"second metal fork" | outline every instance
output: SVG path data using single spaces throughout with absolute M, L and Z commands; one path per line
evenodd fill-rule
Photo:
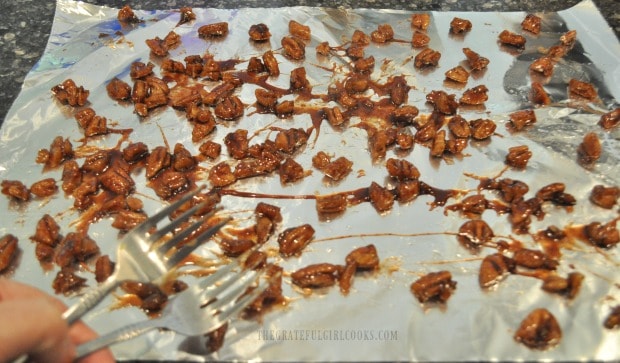
M 244 269 L 240 264 L 230 263 L 211 275 L 201 280 L 187 290 L 182 292 L 168 302 L 159 318 L 145 320 L 124 327 L 78 346 L 77 355 L 78 359 L 98 350 L 116 343 L 132 339 L 151 330 L 160 328 L 170 330 L 188 336 L 196 336 L 206 334 L 220 327 L 246 307 L 267 289 L 273 278 L 262 279 L 256 284 L 260 272 L 256 270 Z M 241 271 L 233 272 L 234 267 L 238 267 Z M 251 289 L 252 284 L 257 285 Z
M 177 228 L 201 208 L 204 204 L 197 204 L 166 225 L 152 233 L 149 233 L 160 221 L 169 216 L 186 202 L 195 196 L 203 188 L 199 188 L 195 191 L 187 194 L 177 201 L 164 208 L 127 233 L 119 243 L 117 250 L 117 260 L 114 271 L 110 277 L 96 287 L 88 291 L 73 305 L 66 310 L 62 315 L 68 324 L 72 324 L 100 302 L 110 291 L 126 280 L 133 280 L 143 282 L 152 282 L 162 277 L 178 264 L 206 240 L 215 234 L 229 219 L 223 220 L 207 230 L 201 232 L 186 244 L 186 239 L 201 227 L 210 215 L 206 215 L 174 235 L 167 241 L 159 245 L 155 244 L 164 236 Z M 184 242 L 183 246 L 177 247 L 180 242 Z

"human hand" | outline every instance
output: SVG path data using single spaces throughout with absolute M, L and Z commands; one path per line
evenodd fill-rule
M 98 335 L 85 324 L 80 322 L 68 326 L 61 316 L 66 308 L 63 303 L 51 296 L 33 287 L 14 281 L 0 277 L 0 362 L 9 362 L 26 354 L 32 362 L 72 362 L 75 358 L 75 346 L 93 339 Z M 79 361 L 83 363 L 108 362 L 116 362 L 110 350 L 100 350 Z

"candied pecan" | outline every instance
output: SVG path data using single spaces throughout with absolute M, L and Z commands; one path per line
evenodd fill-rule
M 402 127 L 404 128 L 399 128 L 397 132 L 395 141 L 399 148 L 403 150 L 409 150 L 413 148 L 415 141 L 414 137 L 411 132 L 410 128 L 406 128 Z
M 607 329 L 614 329 L 620 327 L 620 305 L 614 307 L 606 318 L 603 325 Z
M 220 118 L 226 120 L 233 120 L 237 119 L 243 115 L 244 111 L 244 106 L 239 97 L 235 96 L 231 96 L 229 97 L 225 97 L 222 101 L 217 104 L 214 110 L 215 115 Z
M 267 90 L 260 88 L 255 90 L 256 103 L 267 111 L 273 111 L 276 105 L 278 98 L 277 94 L 275 92 Z
M 225 255 L 231 257 L 235 257 L 239 256 L 249 250 L 254 246 L 254 241 L 248 238 L 222 238 L 218 244 L 221 249 Z
M 597 92 L 593 84 L 586 82 L 581 81 L 574 79 L 570 79 L 568 86 L 568 94 L 570 98 L 583 99 L 590 101 L 594 101 L 598 96 Z
M 222 37 L 227 35 L 229 30 L 228 23 L 226 22 L 218 22 L 214 23 L 208 24 L 198 27 L 198 33 L 199 37 L 204 38 L 211 38 Z
M 472 23 L 469 20 L 456 17 L 455 17 L 451 20 L 450 25 L 450 32 L 454 34 L 460 34 L 465 33 L 471 31 L 472 27 Z
M 511 203 L 520 199 L 529 191 L 529 187 L 526 183 L 516 180 L 506 178 L 499 181 L 498 190 L 499 190 L 503 200 L 509 203 Z
M 483 288 L 488 288 L 494 286 L 507 276 L 506 275 L 514 271 L 515 265 L 513 260 L 499 253 L 489 255 L 484 258 L 480 266 L 479 277 L 479 285 Z
M 134 281 L 126 281 L 121 284 L 121 288 L 128 293 L 134 295 L 140 299 L 140 303 L 139 307 L 146 312 L 156 312 L 162 309 L 167 300 L 167 295 L 158 286 L 153 283 L 148 282 L 146 283 Z
M 233 173 L 230 165 L 226 162 L 222 162 L 217 164 L 210 169 L 208 179 L 211 184 L 215 187 L 223 187 L 231 184 L 235 182 L 236 178 Z
M 248 62 L 247 71 L 250 73 L 261 73 L 266 72 L 266 68 L 263 62 L 260 58 L 254 56 L 250 58 Z
M 270 30 L 269 30 L 268 26 L 263 23 L 258 23 L 260 24 L 255 24 L 251 25 L 248 32 L 250 39 L 254 41 L 261 42 L 269 40 L 271 36 Z
M 389 93 L 391 102 L 395 105 L 399 106 L 407 102 L 408 93 L 411 87 L 408 85 L 404 76 L 400 75 L 401 76 L 395 76 L 390 78 L 385 86 L 389 86 Z
M 463 117 L 459 115 L 454 115 L 456 116 L 451 117 L 448 123 L 448 128 L 453 135 L 458 138 L 469 138 L 471 135 L 471 129 L 469 124 Z
M 71 268 L 62 268 L 57 274 L 52 283 L 52 286 L 56 294 L 70 295 L 71 293 L 79 291 L 82 288 L 86 286 L 86 279 L 79 276 L 75 274 Z
M 299 128 L 291 128 L 293 129 L 283 130 L 278 133 L 275 138 L 274 143 L 277 150 L 290 154 L 297 150 L 297 149 L 306 144 L 309 135 L 303 129 Z
M 149 154 L 148 146 L 142 142 L 135 142 L 137 143 L 132 143 L 125 147 L 122 152 L 124 160 L 129 163 L 134 163 L 139 161 L 145 158 Z
M 311 38 L 311 31 L 310 27 L 302 24 L 294 20 L 290 20 L 288 24 L 288 27 L 289 33 L 295 37 L 299 38 L 303 40 L 310 40 Z
M 564 192 L 566 186 L 562 183 L 556 182 L 557 183 L 552 183 L 541 188 L 536 194 L 536 198 L 537 198 L 543 201 L 549 201 L 556 205 L 567 206 L 573 205 L 577 202 L 574 197 Z
M 534 110 L 520 110 L 509 114 L 509 118 L 511 123 L 512 128 L 516 131 L 520 131 L 527 126 L 532 125 L 537 122 L 536 115 Z
M 578 294 L 584 278 L 584 275 L 578 272 L 570 272 L 567 278 L 565 278 L 555 275 L 551 275 L 547 277 L 543 280 L 542 289 L 548 292 L 561 294 L 566 296 L 567 298 L 572 299 Z
M 95 277 L 96 281 L 100 283 L 104 281 L 114 273 L 115 263 L 111 261 L 109 255 L 103 255 L 98 257 L 95 263 Z
M 22 182 L 15 180 L 3 180 L 1 183 L 1 192 L 5 195 L 11 199 L 21 201 L 28 201 L 30 198 L 30 192 L 26 186 Z
M 459 229 L 457 237 L 458 242 L 463 246 L 473 252 L 477 252 L 484 244 L 491 241 L 494 236 L 493 232 L 489 225 L 483 220 L 476 219 L 465 222 Z
M 173 48 L 179 44 L 180 40 L 180 36 L 171 30 L 164 39 L 157 37 L 150 39 L 146 39 L 145 42 L 150 49 L 152 54 L 161 57 L 167 56 L 169 54 L 169 50 Z
M 75 189 L 72 194 L 74 198 L 74 207 L 79 210 L 84 210 L 91 206 L 93 202 L 92 197 L 99 189 L 99 185 L 97 177 L 91 174 L 87 174 L 82 177 L 81 182 Z
M 576 42 L 576 37 L 577 33 L 576 30 L 569 30 L 569 31 L 563 34 L 560 38 L 560 43 L 564 46 L 570 48 L 572 48 Z
M 294 111 L 294 100 L 286 100 L 281 102 L 277 103 L 274 109 L 275 113 L 278 117 L 286 117 L 291 115 Z
M 184 74 L 185 72 L 185 65 L 181 62 L 167 58 L 162 61 L 161 67 L 160 65 L 162 71 L 172 73 Z
M 372 41 L 376 43 L 384 43 L 394 39 L 394 30 L 390 24 L 379 24 L 376 30 L 372 31 L 370 36 Z
M 410 289 L 419 302 L 422 303 L 437 301 L 435 302 L 445 303 L 449 298 L 456 287 L 457 283 L 452 280 L 452 274 L 448 271 L 440 271 L 426 274 L 411 284 Z
M 369 244 L 355 249 L 346 255 L 345 260 L 347 265 L 354 264 L 358 270 L 374 270 L 379 268 L 379 259 L 378 254 L 376 248 L 373 244 Z
M 266 51 L 262 56 L 262 59 L 265 66 L 269 75 L 276 77 L 280 74 L 279 66 L 277 60 L 274 55 L 273 51 L 269 50 L 270 51 Z
M 343 267 L 341 266 L 328 263 L 319 263 L 307 266 L 296 271 L 291 274 L 292 282 L 296 285 L 303 288 L 318 288 L 332 286 L 336 283 L 342 271 Z
M 329 108 L 327 107 L 323 108 L 323 113 L 328 122 L 333 126 L 340 126 L 345 123 L 346 119 L 340 108 L 336 107 Z
M 47 197 L 55 194 L 58 188 L 55 179 L 51 178 L 47 178 L 36 182 L 31 185 L 30 190 L 31 193 L 38 197 Z
M 606 130 L 610 130 L 615 127 L 617 127 L 620 123 L 620 108 L 616 108 L 616 109 L 602 115 L 600 119 L 598 124 L 604 129 Z
M 396 196 L 397 200 L 402 203 L 408 202 L 414 199 L 419 195 L 420 191 L 420 182 L 417 180 L 403 180 L 396 184 L 395 188 Z
M 611 209 L 617 203 L 620 196 L 620 188 L 615 186 L 611 187 L 606 187 L 603 185 L 597 185 L 593 187 L 590 196 L 590 201 L 596 205 L 607 209 Z
M 207 141 L 200 145 L 199 150 L 200 154 L 205 156 L 211 159 L 216 159 L 221 153 L 221 145 L 217 143 L 210 140 Z
M 151 153 L 147 156 L 146 161 L 146 175 L 148 179 L 154 178 L 158 173 L 167 168 L 171 166 L 172 162 L 172 157 L 167 148 L 163 146 L 159 146 L 154 148 Z
M 78 262 L 84 262 L 99 253 L 99 248 L 96 242 L 86 235 L 82 233 L 70 232 L 63 238 L 58 247 L 57 255 L 54 258 L 54 262 L 61 267 L 69 267 Z
M 290 36 L 286 36 L 281 39 L 281 44 L 284 50 L 284 55 L 294 60 L 301 60 L 305 58 L 305 45 L 302 40 L 295 37 Z
M 606 224 L 603 224 L 599 222 L 592 222 L 584 226 L 584 230 L 586 237 L 590 243 L 598 247 L 605 248 L 610 248 L 614 246 L 620 242 L 620 234 L 616 226 L 616 221 L 612 221 Z
M 379 212 L 385 212 L 391 209 L 393 205 L 395 197 L 393 193 L 389 190 L 381 186 L 375 182 L 372 182 L 369 188 L 369 199 L 374 208 Z
M 488 99 L 488 94 L 487 96 L 488 89 L 485 85 L 480 85 L 473 88 L 466 90 L 463 94 L 459 101 L 460 104 L 471 105 L 480 105 L 485 103 Z
M 67 104 L 74 107 L 77 106 L 84 106 L 86 103 L 90 92 L 82 86 L 77 86 L 75 82 L 71 79 L 67 79 L 62 83 L 51 88 L 51 90 L 54 95 L 59 102 L 63 104 Z
M 414 65 L 417 69 L 428 67 L 433 67 L 437 66 L 441 57 L 441 53 L 429 48 L 425 48 L 415 56 L 414 61 Z
M 369 79 L 364 76 L 356 74 L 351 76 L 346 79 L 344 87 L 347 92 L 352 93 L 362 93 L 369 89 Z
M 539 34 L 541 29 L 541 18 L 533 14 L 527 14 L 523 21 L 522 20 L 521 25 L 522 29 L 530 32 L 534 34 Z
M 413 34 L 411 42 L 412 43 L 412 47 L 417 48 L 421 48 L 425 47 L 429 44 L 431 39 L 430 38 L 427 34 L 420 31 L 416 30 Z
M 70 194 L 81 184 L 82 178 L 82 172 L 79 166 L 75 160 L 69 160 L 63 165 L 62 180 L 62 188 L 64 192 Z
M 254 213 L 258 216 L 264 216 L 268 218 L 275 223 L 282 221 L 282 216 L 280 207 L 262 202 L 260 202 L 256 205 Z
M 498 38 L 501 44 L 506 45 L 512 46 L 518 48 L 524 48 L 526 43 L 526 38 L 521 35 L 511 32 L 507 30 L 504 30 L 500 33 Z
M 418 169 L 409 161 L 404 159 L 399 159 L 391 158 L 386 161 L 386 168 L 390 176 L 399 180 L 408 180 L 417 179 L 420 177 L 420 173 Z
M 37 243 L 35 247 L 35 256 L 39 262 L 47 264 L 51 262 L 53 258 L 55 253 L 55 249 L 52 247 L 48 245 L 40 243 Z
M 488 58 L 482 57 L 477 53 L 469 48 L 463 48 L 462 50 L 466 57 L 469 65 L 471 69 L 475 71 L 479 71 L 485 69 L 490 62 Z
M 103 173 L 101 175 L 99 179 L 102 187 L 116 194 L 123 195 L 129 195 L 134 189 L 135 183 L 131 176 L 126 168 L 120 167 L 110 167 Z
M 435 135 L 433 139 L 431 147 L 429 153 L 430 156 L 435 157 L 441 157 L 444 153 L 446 149 L 446 131 L 444 130 L 439 130 Z
M 426 95 L 426 100 L 433 105 L 435 111 L 447 115 L 451 115 L 455 114 L 457 109 L 458 109 L 459 105 L 455 98 L 456 96 L 453 94 L 448 95 L 445 91 L 441 90 L 435 90 Z
M 226 98 L 232 96 L 233 93 L 236 87 L 235 83 L 229 82 L 224 82 L 213 88 L 210 92 L 202 94 L 201 99 L 204 104 L 212 106 L 216 105 L 221 102 Z
M 414 28 L 424 31 L 426 31 L 428 27 L 430 24 L 430 14 L 426 13 L 414 13 L 416 14 L 412 14 L 410 21 L 411 21 L 411 26 Z
M 304 177 L 306 173 L 301 165 L 293 159 L 288 156 L 282 163 L 279 168 L 280 183 L 284 184 L 296 182 Z
M 142 21 L 135 15 L 135 14 L 133 10 L 129 5 L 125 5 L 118 11 L 117 16 L 118 21 L 122 23 L 138 23 Z
M 196 19 L 196 16 L 191 7 L 186 6 L 179 8 L 180 17 L 179 21 L 176 26 L 179 26 L 188 23 Z
M 340 273 L 338 278 L 338 282 L 340 290 L 343 295 L 347 295 L 349 293 L 357 267 L 355 263 L 349 263 L 351 264 L 346 264 Z
M 125 82 L 121 80 L 116 77 L 114 77 L 106 86 L 107 93 L 110 98 L 117 101 L 124 101 L 130 99 L 131 95 L 131 87 Z
M 365 50 L 364 46 L 354 43 L 352 43 L 346 50 L 346 55 L 350 58 L 355 61 L 364 58 L 365 54 Z
M 459 65 L 445 72 L 446 79 L 456 82 L 463 83 L 467 83 L 469 76 L 469 72 L 463 67 Z
M 561 329 L 556 319 L 547 309 L 540 308 L 534 310 L 526 316 L 515 333 L 514 339 L 530 348 L 542 350 L 550 348 L 556 345 L 560 342 L 562 335 Z
M 532 153 L 527 145 L 519 145 L 521 146 L 516 146 L 508 148 L 508 153 L 505 160 L 506 165 L 519 169 L 524 169 L 527 165 L 528 162 L 531 158 L 533 154 Z
M 476 140 L 483 140 L 489 138 L 495 132 L 496 126 L 495 122 L 489 119 L 478 119 L 470 121 L 470 125 L 472 132 L 472 138 Z
M 131 64 L 130 69 L 130 77 L 135 80 L 139 79 L 143 79 L 153 74 L 153 70 L 155 66 L 153 63 L 149 62 L 146 64 L 140 61 L 136 61 Z
M 529 67 L 531 71 L 539 73 L 546 77 L 550 77 L 553 73 L 555 62 L 549 57 L 541 57 L 531 63 Z
M 0 274 L 6 270 L 12 265 L 16 258 L 19 252 L 18 243 L 18 238 L 11 234 L 6 234 L 0 238 Z
M 162 173 L 158 175 L 156 183 L 153 184 L 153 188 L 155 192 L 160 198 L 165 199 L 169 199 L 175 195 L 180 193 L 188 188 L 190 184 L 190 180 L 188 178 L 185 173 L 175 171 L 170 169 L 165 169 Z
M 579 145 L 577 151 L 578 157 L 578 161 L 583 165 L 589 165 L 595 163 L 600 157 L 602 153 L 602 146 L 600 141 L 597 135 L 593 132 L 589 132 L 584 136 L 583 140 Z
M 49 214 L 45 214 L 37 223 L 35 233 L 30 239 L 38 243 L 45 244 L 54 247 L 58 244 L 61 238 L 59 225 L 56 222 Z
M 372 72 L 375 65 L 375 60 L 374 56 L 370 56 L 366 58 L 361 58 L 354 61 L 353 65 L 354 69 L 355 72 L 360 73 L 368 74 Z
M 364 46 L 369 45 L 371 40 L 369 36 L 362 31 L 358 29 L 357 29 L 352 33 L 351 43 L 357 45 Z
M 310 87 L 310 83 L 306 76 L 306 71 L 305 67 L 299 67 L 292 70 L 290 76 L 290 88 L 293 90 L 299 90 L 306 89 Z
M 335 181 L 339 181 L 343 179 L 350 173 L 352 168 L 353 162 L 344 157 L 340 157 L 326 165 L 322 170 L 326 176 Z
M 316 196 L 316 209 L 318 213 L 322 215 L 331 214 L 336 214 L 341 213 L 345 211 L 348 205 L 347 197 L 343 194 L 339 193 L 335 194 Z
M 487 201 L 483 195 L 478 194 L 472 195 L 465 198 L 459 203 L 451 206 L 445 207 L 449 210 L 460 210 L 465 213 L 479 215 L 485 211 L 487 207 Z
M 559 263 L 555 260 L 551 259 L 541 251 L 529 249 L 522 248 L 514 252 L 513 257 L 512 257 L 517 266 L 521 266 L 532 269 L 539 269 L 539 268 L 552 270 L 556 268 Z
M 224 143 L 227 148 L 229 155 L 236 159 L 242 159 L 248 155 L 249 144 L 248 133 L 247 129 L 238 129 L 233 132 L 226 135 L 224 139 Z
M 533 82 L 532 81 L 530 98 L 533 103 L 540 105 L 547 105 L 551 103 L 551 99 L 544 88 L 543 87 L 539 82 Z
M 147 219 L 147 215 L 143 212 L 139 212 L 126 210 L 121 210 L 115 215 L 111 226 L 119 230 L 124 231 L 128 231 L 136 227 Z
M 279 245 L 279 252 L 282 256 L 287 257 L 300 254 L 306 246 L 310 243 L 314 236 L 315 232 L 314 228 L 309 224 L 305 224 L 300 226 L 289 228 L 280 233 L 277 241 Z

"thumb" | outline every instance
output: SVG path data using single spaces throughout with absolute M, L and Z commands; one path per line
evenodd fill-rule
M 28 355 L 30 361 L 43 363 L 52 362 L 71 362 L 75 353 L 75 348 L 68 337 L 69 328 L 62 318 L 57 306 L 45 299 L 33 299 L 9 300 L 0 302 L 0 321 L 2 325 L 0 332 L 0 361 L 10 361 L 22 355 Z

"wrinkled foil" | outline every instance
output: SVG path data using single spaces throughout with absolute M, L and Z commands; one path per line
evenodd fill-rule
M 438 68 L 420 73 L 412 65 L 410 11 L 311 8 L 305 7 L 266 9 L 194 9 L 197 21 L 177 27 L 178 11 L 136 11 L 144 23 L 122 27 L 116 19 L 117 9 L 59 0 L 47 50 L 27 78 L 2 127 L 0 138 L 0 180 L 22 180 L 27 186 L 48 176 L 60 180 L 60 170 L 45 172 L 35 161 L 38 149 L 48 148 L 55 135 L 69 137 L 76 146 L 83 137 L 69 109 L 53 102 L 50 88 L 68 78 L 90 90 L 90 105 L 117 128 L 134 128 L 130 140 L 146 142 L 150 147 L 181 142 L 196 155 L 198 145 L 191 143 L 191 128 L 182 115 L 169 108 L 157 111 L 142 121 L 127 107 L 108 99 L 104 84 L 115 76 L 128 81 L 130 63 L 151 60 L 145 39 L 164 36 L 172 29 L 182 36 L 183 44 L 169 55 L 178 61 L 191 54 L 212 53 L 217 60 L 248 59 L 270 49 L 278 50 L 290 19 L 311 26 L 312 36 L 304 63 L 315 94 L 325 94 L 332 79 L 331 66 L 346 68 L 346 58 L 337 55 L 318 59 L 313 48 L 323 40 L 333 46 L 345 44 L 356 28 L 368 34 L 384 22 L 392 25 L 400 42 L 368 46 L 365 54 L 378 60 L 373 78 L 383 82 L 391 75 L 404 74 L 412 88 L 408 100 L 425 114 L 431 113 L 424 96 L 432 90 L 444 89 L 459 96 L 467 88 L 484 83 L 490 90 L 490 98 L 483 109 L 459 109 L 465 119 L 490 118 L 498 123 L 497 135 L 489 142 L 470 144 L 465 157 L 439 161 L 429 159 L 428 149 L 418 145 L 404 157 L 419 168 L 423 181 L 438 188 L 475 190 L 479 182 L 468 175 L 495 177 L 502 169 L 508 147 L 527 144 L 534 155 L 525 171 L 507 170 L 502 176 L 527 182 L 531 193 L 552 182 L 562 181 L 579 202 L 570 213 L 560 208 L 548 208 L 545 220 L 533 222 L 530 230 L 600 221 L 606 222 L 618 217 L 618 208 L 609 211 L 593 206 L 587 199 L 594 184 L 619 185 L 620 129 L 604 132 L 597 124 L 601 113 L 617 108 L 620 97 L 620 46 L 593 3 L 588 0 L 561 12 L 543 14 L 543 33 L 529 37 L 525 51 L 515 55 L 497 45 L 497 36 L 504 28 L 518 33 L 525 13 L 431 12 L 430 47 L 443 53 Z M 313 200 L 264 200 L 281 207 L 284 219 L 279 229 L 310 223 L 316 230 L 315 240 L 299 258 L 270 257 L 289 272 L 316 262 L 342 263 L 349 250 L 372 243 L 376 246 L 382 263 L 379 273 L 356 276 L 351 293 L 345 298 L 336 287 L 304 295 L 285 276 L 283 285 L 290 304 L 267 313 L 260 321 L 235 321 L 229 329 L 224 347 L 215 354 L 207 353 L 203 337 L 183 337 L 170 332 L 153 332 L 112 348 L 118 360 L 191 360 L 340 361 L 613 360 L 620 358 L 620 332 L 603 329 L 602 322 L 613 306 L 620 304 L 620 276 L 618 247 L 603 251 L 581 242 L 562 252 L 559 276 L 576 270 L 586 275 L 581 291 L 574 300 L 541 291 L 541 280 L 511 274 L 492 291 L 481 291 L 476 280 L 481 258 L 495 250 L 484 250 L 474 256 L 458 244 L 453 234 L 466 219 L 456 213 L 430 207 L 431 197 L 423 196 L 408 204 L 395 204 L 393 210 L 380 216 L 368 202 L 349 208 L 343 216 L 327 221 L 318 220 Z M 308 170 L 313 170 L 310 157 L 321 150 L 353 160 L 353 173 L 338 185 L 325 184 L 319 171 L 292 185 L 281 185 L 276 175 L 235 184 L 235 189 L 285 195 L 324 194 L 366 187 L 373 181 L 387 186 L 385 166 L 369 160 L 366 132 L 353 126 L 339 132 L 324 122 L 318 138 L 296 160 Z M 56 270 L 44 271 L 34 257 L 34 244 L 28 240 L 43 213 L 54 215 L 65 235 L 79 216 L 72 208 L 72 200 L 60 193 L 50 198 L 19 205 L 0 197 L 0 232 L 18 236 L 22 255 L 12 278 L 30 283 L 50 293 Z M 528 131 L 512 134 L 507 131 L 508 113 L 529 107 L 527 65 L 569 29 L 577 30 L 578 44 L 556 67 L 552 81 L 546 86 L 555 104 L 536 109 L 538 123 Z M 564 334 L 558 347 L 544 351 L 530 350 L 512 338 L 525 315 L 542 306 L 556 316 Z M 458 286 L 444 307 L 419 304 L 408 288 L 422 274 L 440 270 L 449 270 Z M 146 317 L 138 308 L 111 309 L 116 300 L 110 296 L 84 320 L 101 334 Z M 491 60 L 488 70 L 478 78 L 470 78 L 466 87 L 450 89 L 444 83 L 444 72 L 465 60 L 461 48 L 468 47 Z M 236 127 L 254 129 L 268 125 L 308 128 L 312 123 L 306 114 L 286 121 L 255 113 L 250 105 L 241 121 L 220 123 L 213 139 L 219 141 Z M 571 77 L 594 83 L 601 99 L 587 110 L 575 109 L 566 98 L 566 84 Z M 595 131 L 603 143 L 603 156 L 590 171 L 576 163 L 576 148 L 587 131 Z M 104 252 L 114 256 L 118 233 L 105 218 L 91 227 L 89 232 Z M 487 210 L 482 217 L 498 236 L 512 236 L 530 248 L 539 248 L 529 236 L 514 235 L 506 217 Z M 218 21 L 229 22 L 230 34 L 221 41 L 206 41 L 195 36 L 198 26 Z M 241 221 L 258 200 L 226 196 L 221 205 Z M 249 24 L 267 23 L 273 35 L 268 45 L 256 46 L 247 40 Z M 455 16 L 471 20 L 474 28 L 464 36 L 449 35 L 449 23 Z M 283 75 L 269 82 L 288 89 L 288 72 L 301 65 L 277 55 Z M 163 205 L 137 177 L 137 190 L 149 212 Z M 96 147 L 114 147 L 118 141 L 116 134 L 88 141 Z M 253 88 L 244 86 L 239 95 L 246 106 L 254 103 Z M 217 249 L 211 244 L 196 253 L 209 254 Z M 273 237 L 268 248 L 278 247 Z M 74 299 L 59 296 L 69 305 Z M 92 285 L 92 274 L 84 271 Z

